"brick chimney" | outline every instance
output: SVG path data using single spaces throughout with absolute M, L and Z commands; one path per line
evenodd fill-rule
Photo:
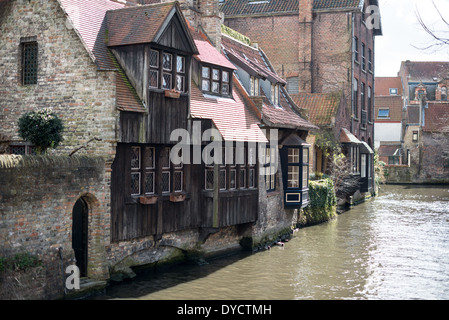
M 313 93 L 313 74 L 312 43 L 313 21 L 313 0 L 299 0 L 299 28 L 298 32 L 299 36 L 299 50 L 298 54 L 299 60 L 299 92 Z
M 178 0 L 184 15 L 191 25 L 196 31 L 200 31 L 206 34 L 215 47 L 219 50 L 221 50 L 221 26 L 225 16 L 219 11 L 219 0 Z M 162 2 L 171 1 L 173 0 L 162 0 Z

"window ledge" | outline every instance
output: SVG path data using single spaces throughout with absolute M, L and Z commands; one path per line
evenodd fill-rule
M 140 196 L 139 198 L 139 202 L 142 204 L 146 205 L 151 204 L 155 204 L 157 202 L 158 198 L 158 196 L 156 195 L 150 195 L 146 196 Z

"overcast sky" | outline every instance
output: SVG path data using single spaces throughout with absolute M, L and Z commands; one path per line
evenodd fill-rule
M 449 46 L 444 49 L 423 51 L 414 47 L 424 48 L 433 42 L 432 38 L 422 30 L 415 13 L 419 11 L 425 23 L 436 30 L 446 30 L 446 35 L 449 39 L 449 27 L 444 25 L 433 5 L 433 1 L 437 5 L 445 18 L 449 21 L 449 0 L 379 0 L 379 4 L 381 16 L 383 36 L 376 37 L 375 59 L 376 76 L 396 76 L 399 70 L 401 62 L 406 60 L 417 61 L 449 61 Z

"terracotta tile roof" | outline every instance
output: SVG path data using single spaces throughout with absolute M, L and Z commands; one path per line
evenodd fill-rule
M 146 113 L 147 111 L 142 102 L 138 96 L 136 91 L 130 82 L 124 71 L 120 66 L 118 62 L 110 51 L 111 58 L 117 71 L 116 82 L 116 105 L 118 110 L 124 111 L 135 112 Z
M 390 144 L 386 145 L 381 143 L 378 149 L 378 152 L 379 156 L 388 156 L 399 155 L 401 154 L 397 151 L 401 148 L 401 144 Z
M 259 120 L 249 104 L 249 101 L 244 98 L 242 90 L 237 79 L 233 76 L 233 98 L 228 98 L 216 97 L 209 95 L 204 95 L 192 80 L 191 99 L 191 114 L 193 118 L 202 119 L 211 119 L 225 141 L 240 141 L 263 142 L 267 142 L 265 137 L 259 126 Z
M 417 106 L 407 106 L 407 124 L 419 124 L 419 107 Z
M 269 80 L 274 83 L 280 83 L 285 85 L 287 82 L 270 69 L 266 62 L 267 58 L 261 50 L 247 45 L 226 35 L 222 35 L 222 47 L 225 54 L 231 62 L 239 66 L 252 75 L 258 76 Z
M 290 95 L 299 108 L 307 109 L 309 112 L 309 120 L 314 124 L 318 126 L 333 126 L 335 121 L 335 117 L 340 104 L 341 95 L 337 93 L 300 93 L 298 94 L 292 94 Z
M 280 101 L 280 106 L 274 106 L 270 101 L 262 89 L 263 98 L 262 113 L 262 117 L 263 121 L 269 125 L 276 127 L 281 127 L 296 128 L 306 130 L 319 129 L 317 127 L 307 120 L 303 119 L 300 115 L 293 110 L 294 106 L 290 106 L 293 101 L 289 102 L 286 96 L 287 93 L 282 89 Z
M 198 50 L 199 54 L 194 56 L 198 61 L 215 65 L 221 66 L 235 70 L 236 68 L 224 55 L 217 51 L 217 49 L 209 42 L 205 36 L 197 32 L 190 30 L 196 46 Z
M 428 102 L 428 107 L 424 109 L 424 124 L 423 131 L 442 132 L 449 132 L 449 103 L 432 103 Z
M 376 122 L 380 121 L 401 122 L 402 118 L 402 113 L 403 103 L 402 96 L 379 96 L 375 98 L 375 120 Z M 389 109 L 389 119 L 378 118 L 378 109 Z
M 106 0 L 91 0 L 87 1 L 83 0 L 58 0 L 60 3 L 62 8 L 67 14 L 74 28 L 79 35 L 81 40 L 85 46 L 94 61 L 100 69 L 113 69 L 114 67 L 112 62 L 110 59 L 104 39 L 106 29 L 105 18 L 106 12 L 109 10 L 121 9 L 125 6 L 124 4 Z
M 282 13 L 299 13 L 299 0 L 276 0 L 264 1 L 264 0 L 253 2 L 252 3 L 248 0 L 225 0 L 221 7 L 221 9 L 226 16 L 247 15 Z M 317 10 L 324 9 L 355 9 L 360 7 L 360 0 L 313 0 L 313 8 Z
M 449 74 L 449 61 L 442 62 L 422 61 L 404 61 L 401 63 L 401 67 L 405 72 L 409 82 L 435 82 L 434 77 L 439 81 L 443 79 L 448 78 Z
M 107 11 L 107 28 L 108 32 L 107 39 L 107 45 L 111 46 L 128 45 L 142 43 L 148 43 L 152 42 L 163 24 L 169 13 L 175 6 L 175 2 L 168 2 L 168 3 L 148 5 L 124 8 L 120 10 Z
M 389 89 L 392 88 L 396 88 L 398 91 L 397 95 L 402 95 L 403 91 L 402 81 L 400 77 L 376 77 L 375 80 L 375 96 L 390 96 L 390 93 Z

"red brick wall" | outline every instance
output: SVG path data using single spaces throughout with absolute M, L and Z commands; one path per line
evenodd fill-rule
M 262 49 L 267 55 L 275 70 L 284 79 L 291 76 L 298 76 L 300 67 L 298 51 L 299 43 L 299 35 L 297 31 L 299 27 L 299 21 L 297 15 L 289 15 L 285 16 L 261 17 L 244 17 L 225 19 L 225 25 L 249 37 L 252 42 L 257 42 Z

